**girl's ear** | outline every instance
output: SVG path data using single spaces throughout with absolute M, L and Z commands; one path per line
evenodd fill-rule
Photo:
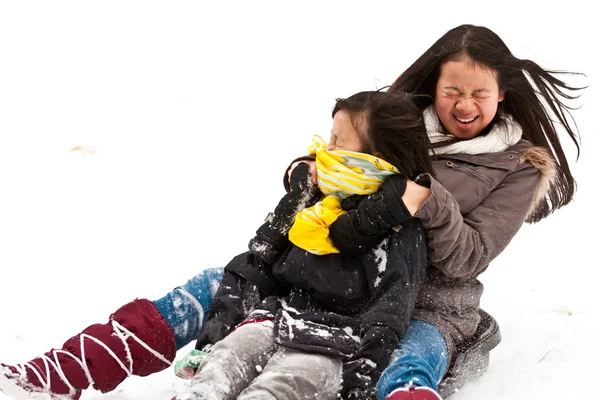
M 504 100 L 505 92 L 504 90 L 501 90 L 499 94 L 498 102 L 502 102 Z

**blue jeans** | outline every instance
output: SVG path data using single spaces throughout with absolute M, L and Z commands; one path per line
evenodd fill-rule
M 426 322 L 418 320 L 411 320 L 409 327 L 401 341 L 399 347 L 393 353 L 389 364 L 379 379 L 377 386 L 377 395 L 379 399 L 383 399 L 395 389 L 409 385 L 416 386 L 426 386 L 437 391 L 437 387 L 443 378 L 448 364 L 448 354 L 446 344 L 442 335 L 436 327 Z
M 184 284 L 184 285 L 176 288 L 165 296 L 153 302 L 172 328 L 175 336 L 177 350 L 181 349 L 192 341 L 196 340 L 203 323 L 213 297 L 216 292 L 223 277 L 224 268 L 214 268 L 204 270 Z
M 383 399 L 395 389 L 410 384 L 417 386 L 427 386 L 435 390 L 443 377 L 448 363 L 448 355 L 445 342 L 440 332 L 432 325 L 423 321 L 412 320 L 409 327 L 398 348 L 393 354 L 389 366 L 384 371 L 377 385 L 377 395 L 379 399 Z M 178 350 L 197 338 L 200 329 L 213 297 L 223 277 L 223 268 L 213 268 L 202 271 L 184 285 L 175 289 L 154 303 L 173 329 Z

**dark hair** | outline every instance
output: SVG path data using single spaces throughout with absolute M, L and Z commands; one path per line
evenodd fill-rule
M 533 61 L 516 58 L 499 36 L 485 26 L 461 25 L 449 31 L 438 40 L 403 73 L 399 76 L 388 90 L 393 93 L 401 91 L 416 94 L 429 95 L 420 97 L 415 101 L 422 110 L 433 103 L 434 96 L 441 65 L 448 61 L 455 61 L 466 55 L 474 64 L 496 71 L 499 89 L 505 92 L 503 102 L 499 103 L 498 111 L 508 113 L 519 123 L 523 130 L 523 138 L 538 146 L 546 148 L 553 157 L 558 160 L 556 180 L 551 184 L 546 201 L 528 218 L 527 222 L 536 222 L 568 203 L 572 200 L 576 185 L 561 145 L 553 119 L 561 125 L 576 145 L 578 153 L 580 149 L 574 120 L 570 112 L 574 108 L 566 105 L 563 100 L 573 100 L 580 96 L 574 92 L 586 88 L 570 86 L 555 76 L 559 74 L 584 75 L 579 73 L 545 70 Z M 497 114 L 490 125 L 499 119 Z
M 413 180 L 420 174 L 426 172 L 433 174 L 433 168 L 428 152 L 429 141 L 422 113 L 414 102 L 414 97 L 405 93 L 391 93 L 380 90 L 360 92 L 344 99 L 338 98 L 332 113 L 333 117 L 340 109 L 348 112 L 361 138 L 363 152 L 378 156 L 393 165 L 406 177 Z

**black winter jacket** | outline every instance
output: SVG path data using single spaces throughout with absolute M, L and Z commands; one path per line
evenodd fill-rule
M 386 226 L 397 226 L 397 220 L 381 210 L 381 204 L 368 201 L 362 204 L 366 218 L 357 218 L 357 214 L 350 212 L 330 226 L 330 237 L 343 254 L 314 255 L 290 243 L 283 228 L 291 226 L 294 210 L 314 197 L 304 195 L 314 190 L 306 183 L 308 166 L 294 170 L 290 180 L 295 187 L 286 186 L 288 194 L 282 198 L 273 215 L 259 229 L 249 245 L 250 251 L 236 256 L 225 268 L 225 275 L 211 305 L 206 323 L 201 331 L 196 347 L 200 349 L 223 338 L 246 317 L 245 323 L 267 319 L 274 319 L 274 339 L 280 345 L 304 351 L 318 353 L 341 358 L 345 361 L 342 398 L 369 399 L 375 397 L 375 384 L 408 327 L 418 292 L 424 279 L 427 262 L 424 231 L 420 220 L 412 219 L 405 223 L 398 232 L 391 229 L 376 230 L 377 234 L 371 233 L 378 219 Z M 395 209 L 404 209 L 400 195 L 386 196 L 385 206 Z
M 400 231 L 391 233 L 379 246 L 359 256 L 348 257 L 342 254 L 314 255 L 291 244 L 273 264 L 267 264 L 248 252 L 238 255 L 225 268 L 225 277 L 212 302 L 207 321 L 200 334 L 196 347 L 200 349 L 207 343 L 213 343 L 227 335 L 246 315 L 246 321 L 269 318 L 275 321 L 275 341 L 280 345 L 305 351 L 341 357 L 345 362 L 343 397 L 347 399 L 351 391 L 362 394 L 351 398 L 373 398 L 375 385 L 382 371 L 388 364 L 392 352 L 398 345 L 408 326 L 418 292 L 425 278 L 426 262 L 426 250 L 424 233 L 420 220 L 414 219 L 403 225 Z

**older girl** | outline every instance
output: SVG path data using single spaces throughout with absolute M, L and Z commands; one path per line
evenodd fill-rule
M 506 247 L 525 222 L 536 223 L 572 200 L 575 186 L 556 128 L 563 128 L 577 146 L 576 134 L 570 123 L 569 109 L 562 101 L 574 98 L 570 93 L 576 89 L 557 78 L 557 74 L 543 69 L 533 61 L 517 59 L 497 35 L 485 27 L 462 25 L 447 32 L 394 82 L 390 90 L 429 95 L 421 98 L 420 106 L 424 114 L 432 146 L 431 151 L 436 177 L 425 174 L 408 184 L 402 198 L 409 211 L 423 222 L 427 237 L 429 266 L 426 280 L 418 297 L 411 326 L 378 384 L 378 398 L 394 399 L 441 399 L 435 392 L 457 352 L 457 347 L 474 334 L 479 321 L 479 303 L 483 288 L 477 278 Z

